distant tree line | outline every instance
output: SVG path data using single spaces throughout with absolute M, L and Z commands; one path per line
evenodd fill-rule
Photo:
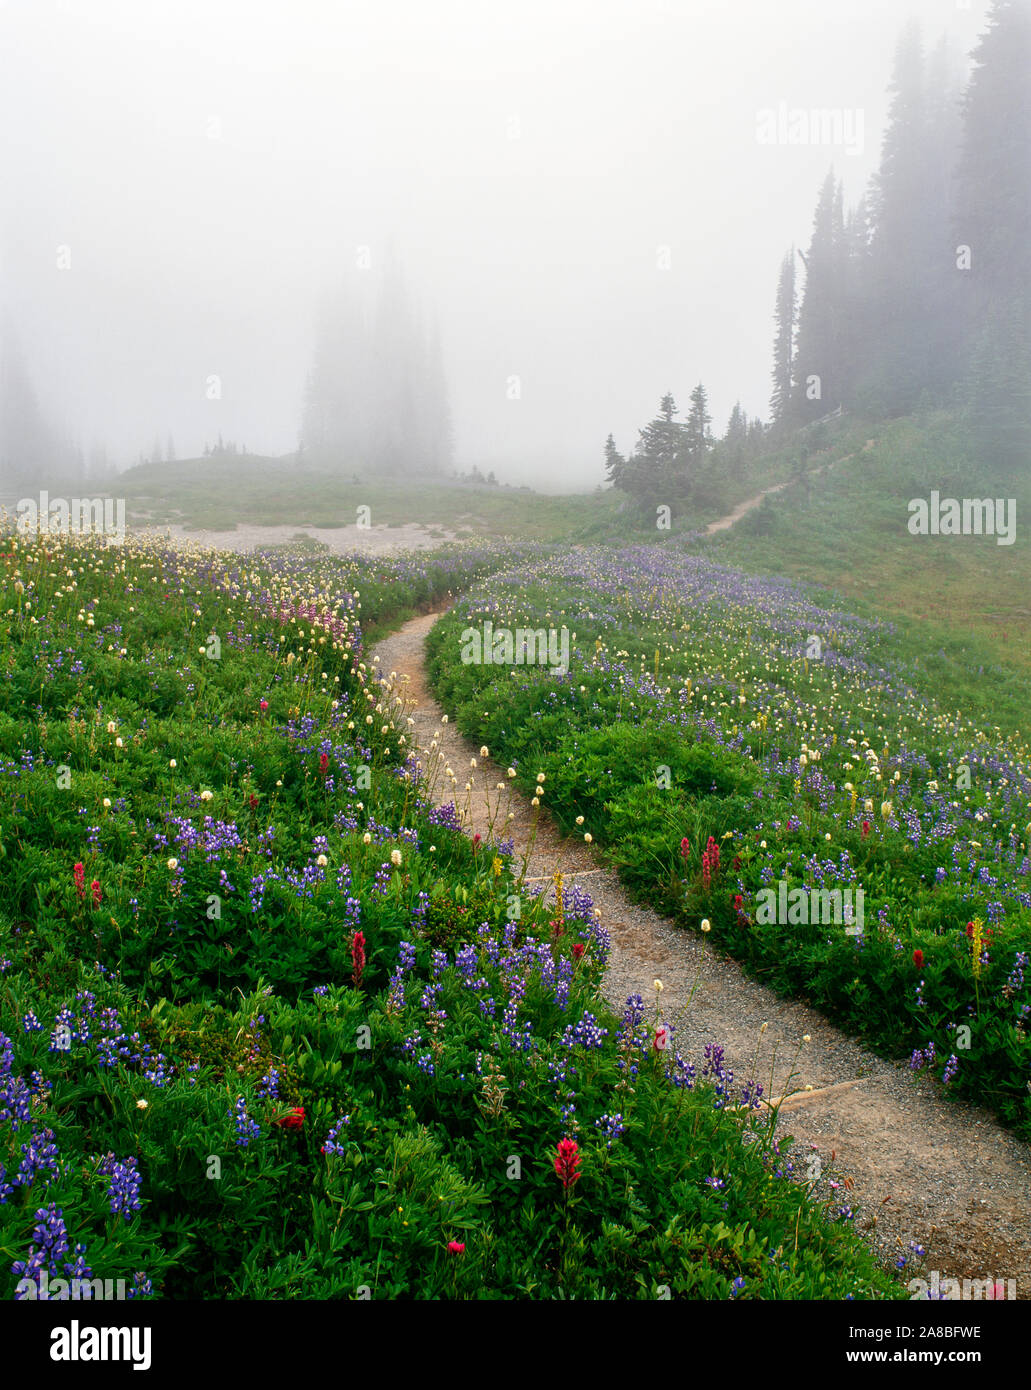
M 1031 457 L 1031 0 L 994 0 L 964 92 L 955 61 L 944 41 L 928 54 L 915 24 L 906 27 L 897 46 L 879 168 L 865 196 L 848 209 L 832 170 L 820 190 L 808 252 L 788 251 L 781 265 L 776 295 L 772 414 L 774 431 L 801 426 L 838 408 L 893 417 L 923 406 L 960 406 L 967 411 L 987 459 L 1006 468 L 1027 467 Z M 805 282 L 799 295 L 795 276 L 801 271 Z
M 455 470 L 451 476 L 458 482 L 482 485 L 499 486 L 498 481 L 492 469 L 486 475 L 474 464 L 470 471 L 464 474 Z
M 928 54 L 914 23 L 904 28 L 895 53 L 887 122 L 878 170 L 858 204 L 846 209 L 842 183 L 830 171 L 819 193 L 808 251 L 789 249 L 781 263 L 776 292 L 770 425 L 749 419 L 736 404 L 721 440 L 712 439 L 705 389 L 697 385 L 683 421 L 669 393 L 627 457 L 620 454 L 610 433 L 605 445 L 606 479 L 649 509 L 664 502 L 719 503 L 726 485 L 765 451 L 793 443 L 800 480 L 804 478 L 806 457 L 824 442 L 826 417 L 845 411 L 875 416 L 899 416 L 919 408 L 949 406 L 964 410 L 986 465 L 1008 471 L 1031 466 L 1031 0 L 993 0 L 964 91 L 957 61 L 944 40 Z
M 214 445 L 205 444 L 204 451 L 204 457 L 246 456 L 247 450 L 245 445 L 239 445 L 233 440 L 224 441 L 220 432 Z

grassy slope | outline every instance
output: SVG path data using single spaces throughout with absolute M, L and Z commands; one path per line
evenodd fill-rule
M 900 619 L 916 650 L 944 648 L 951 659 L 964 659 L 975 668 L 996 664 L 1001 668 L 992 679 L 1007 682 L 1009 671 L 1031 676 L 1031 539 L 1022 518 L 1031 510 L 1031 489 L 1027 481 L 987 484 L 981 464 L 955 417 L 942 413 L 922 418 L 907 418 L 868 428 L 875 446 L 813 479 L 809 499 L 795 486 L 771 500 L 773 530 L 759 535 L 749 522 L 708 542 L 714 557 L 754 572 L 774 573 L 824 585 L 845 596 L 853 610 Z M 1006 547 L 990 537 L 913 537 L 907 529 L 909 499 L 929 496 L 935 488 L 945 497 L 1016 496 L 1018 524 L 1015 544 Z M 855 447 L 851 438 L 813 461 L 838 457 Z

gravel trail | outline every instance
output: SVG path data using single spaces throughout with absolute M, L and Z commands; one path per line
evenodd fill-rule
M 456 800 L 468 832 L 488 836 L 493 815 L 498 839 L 513 835 L 519 863 L 537 825 L 526 877 L 546 881 L 558 870 L 590 893 L 612 938 L 612 953 L 604 982 L 605 994 L 618 1011 L 630 994 L 640 993 L 650 1008 L 657 999 L 653 981 L 661 979 L 663 1016 L 677 1025 L 677 1047 L 700 1070 L 705 1043 L 721 1043 L 738 1084 L 755 1075 L 767 1097 L 782 1097 L 778 1132 L 794 1135 L 799 1171 L 822 1169 L 818 1192 L 857 1209 L 857 1228 L 887 1255 L 902 1255 L 912 1240 L 928 1249 L 925 1271 L 938 1270 L 942 1278 L 1015 1280 L 1017 1298 L 1031 1298 L 1031 1148 L 999 1126 L 989 1112 L 945 1099 L 940 1087 L 869 1051 L 803 1002 L 782 998 L 751 978 L 700 936 L 633 902 L 590 845 L 560 835 L 543 809 L 535 812 L 525 796 L 496 787 L 506 774 L 443 717 L 426 684 L 423 639 L 438 617 L 428 613 L 409 622 L 375 648 L 381 674 L 414 722 L 411 742 L 420 749 L 425 766 L 448 763 L 458 780 Z M 514 817 L 502 831 L 496 825 L 498 797 Z M 437 801 L 452 800 L 452 792 L 438 785 Z

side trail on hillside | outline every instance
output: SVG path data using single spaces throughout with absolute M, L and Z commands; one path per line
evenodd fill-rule
M 549 886 L 556 870 L 590 894 L 613 943 L 603 988 L 618 1013 L 629 995 L 640 994 L 650 1009 L 656 1002 L 655 980 L 661 980 L 663 1018 L 676 1025 L 676 1047 L 700 1072 L 705 1044 L 720 1043 L 738 1084 L 754 1074 L 768 1098 L 782 1098 L 778 1133 L 796 1136 L 792 1149 L 797 1175 L 820 1175 L 816 1193 L 858 1209 L 857 1227 L 889 1257 L 908 1255 L 911 1240 L 929 1251 L 924 1274 L 937 1269 L 942 1278 L 1016 1280 L 1017 1298 L 1031 1298 L 1031 1149 L 983 1111 L 947 1100 L 904 1065 L 876 1057 L 802 1002 L 786 1000 L 747 977 L 736 963 L 720 955 L 705 939 L 636 904 L 588 844 L 559 834 L 542 805 L 539 811 L 509 787 L 502 803 L 513 816 L 497 837 L 513 836 L 519 864 L 536 828 L 526 878 Z M 430 613 L 412 620 L 376 647 L 380 676 L 414 722 L 410 739 L 424 765 L 450 766 L 458 780 L 455 800 L 468 833 L 488 836 L 506 774 L 445 719 L 426 682 L 424 638 L 438 617 Z

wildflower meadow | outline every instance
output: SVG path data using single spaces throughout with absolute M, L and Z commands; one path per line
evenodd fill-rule
M 152 541 L 8 536 L 0 574 L 2 705 L 0 736 L 0 1288 L 7 1300 L 69 1300 L 108 1281 L 129 1299 L 879 1299 L 903 1296 L 898 1279 L 856 1234 L 848 1201 L 816 1199 L 753 1080 L 734 1081 L 716 1048 L 700 1059 L 681 1054 L 673 1024 L 636 995 L 613 1014 L 598 989 L 610 942 L 586 891 L 524 883 L 501 815 L 491 843 L 463 834 L 447 778 L 414 751 L 405 703 L 384 697 L 367 634 L 482 582 L 495 597 L 467 601 L 500 612 L 523 563 L 543 601 L 550 584 L 578 632 L 571 675 L 519 673 L 477 690 L 477 708 L 530 781 L 542 772 L 559 811 L 585 814 L 599 839 L 662 864 L 662 891 L 714 916 L 720 937 L 749 931 L 728 900 L 802 848 L 837 789 L 821 780 L 799 796 L 806 827 L 761 829 L 784 795 L 760 805 L 758 758 L 775 759 L 778 787 L 797 776 L 797 759 L 721 722 L 757 720 L 759 706 L 732 708 L 727 684 L 710 677 L 674 705 L 682 737 L 676 766 L 702 794 L 691 820 L 678 810 L 673 860 L 666 864 L 662 794 L 650 789 L 650 739 L 660 739 L 656 675 L 603 646 L 628 596 L 617 578 L 588 614 L 575 598 L 576 566 L 564 573 L 531 546 L 472 545 L 396 560 L 302 558 L 289 552 L 235 556 Z M 924 942 L 928 1009 L 943 1010 L 942 981 L 957 991 L 972 948 L 946 938 L 930 915 L 896 955 L 890 928 L 839 948 L 861 973 L 883 958 L 913 991 L 910 940 Z M 1004 1017 L 995 997 L 1003 943 L 1018 939 L 1021 860 L 1001 855 L 999 899 L 978 940 L 986 954 L 970 1019 Z M 622 766 L 640 782 L 617 793 L 589 727 L 599 701 L 653 713 L 607 730 L 626 738 Z M 443 622 L 436 648 L 441 682 L 460 706 L 472 668 L 444 660 L 458 618 Z M 937 895 L 956 910 L 970 898 L 967 862 L 947 860 Z M 843 622 L 842 670 L 811 677 L 841 681 L 862 660 L 860 634 Z M 720 848 L 703 889 L 696 846 L 708 830 Z M 511 726 L 508 701 L 522 702 L 537 743 L 528 747 Z M 771 670 L 761 691 L 770 726 L 785 718 Z M 1003 784 L 1001 754 L 979 746 L 977 767 Z M 901 832 L 897 814 L 875 818 L 873 845 Z M 806 745 L 824 752 L 832 725 L 811 723 Z M 860 800 L 846 834 L 860 856 Z M 715 781 L 727 798 L 721 819 L 708 796 Z
M 941 673 L 882 620 L 860 619 L 784 580 L 747 575 L 681 548 L 580 548 L 497 571 L 464 597 L 429 636 L 435 687 L 447 710 L 515 768 L 525 789 L 544 771 L 547 806 L 565 830 L 598 843 L 640 897 L 694 929 L 705 919 L 715 942 L 786 993 L 799 994 L 951 1093 L 987 1103 L 1023 1137 L 1031 1131 L 1031 848 L 1031 750 L 1020 727 L 982 727 L 939 696 Z M 572 636 L 569 670 L 465 663 L 459 658 L 463 631 L 490 618 L 496 627 L 566 627 Z M 853 903 L 837 920 L 809 908 L 817 896 Z

